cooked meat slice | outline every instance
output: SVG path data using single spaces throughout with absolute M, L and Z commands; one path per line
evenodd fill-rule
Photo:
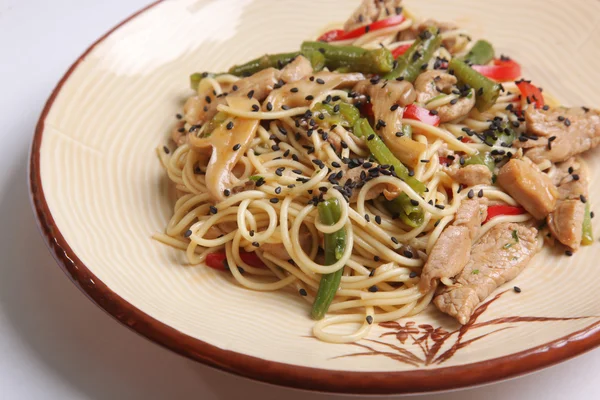
M 571 157 L 600 145 L 600 110 L 590 110 L 586 112 L 581 108 L 559 108 L 554 110 L 528 109 L 525 114 L 526 124 L 528 133 L 539 137 L 539 140 L 528 140 L 520 146 L 531 147 L 524 154 L 536 163 L 547 159 L 554 163 L 565 161 Z
M 252 91 L 252 96 L 260 102 L 266 98 L 282 79 L 285 82 L 292 82 L 303 78 L 311 74 L 313 70 L 309 61 L 304 56 L 299 56 L 281 70 L 273 68 L 268 68 L 260 71 L 248 77 L 243 78 L 235 82 L 227 96 L 215 96 L 212 91 L 212 86 L 210 86 L 203 92 L 189 98 L 184 105 L 184 113 L 186 122 L 192 125 L 207 123 L 217 112 L 217 106 L 220 104 L 226 104 L 226 97 L 247 96 Z
M 399 32 L 397 37 L 398 41 L 403 41 L 412 40 L 416 39 L 419 34 L 424 31 L 430 27 L 437 27 L 441 33 L 457 29 L 459 26 L 451 22 L 445 22 L 437 21 L 432 19 L 428 19 L 424 21 L 414 25 L 410 28 L 403 31 Z M 444 47 L 450 51 L 452 51 L 457 41 L 456 37 L 452 37 L 443 39 L 442 43 Z
M 188 135 L 188 141 L 192 150 L 204 154 L 211 154 L 206 171 L 206 186 L 208 192 L 215 201 L 224 200 L 224 190 L 233 188 L 236 179 L 232 171 L 235 166 L 250 144 L 255 135 L 259 123 L 258 119 L 228 118 L 229 122 L 220 124 L 206 137 L 198 137 L 194 135 Z M 248 109 L 259 103 L 254 99 L 249 99 L 245 96 L 234 96 L 226 98 L 229 105 L 235 108 Z M 226 129 L 230 122 L 234 124 L 231 129 Z
M 563 244 L 574 251 L 579 249 L 582 239 L 583 222 L 585 215 L 585 205 L 582 201 L 582 196 L 585 200 L 588 196 L 589 172 L 584 162 L 578 157 L 574 157 L 562 163 L 557 164 L 555 170 L 551 171 L 553 174 L 553 180 L 558 186 L 558 200 L 556 209 L 548 216 L 547 220 L 548 226 L 553 236 Z
M 454 285 L 446 288 L 434 298 L 434 303 L 441 311 L 450 315 L 457 319 L 459 323 L 466 324 L 478 304 L 482 301 L 499 286 L 513 279 L 520 273 L 537 251 L 537 229 L 514 223 L 503 223 L 494 227 L 481 238 L 473 247 L 468 263 L 458 277 Z
M 311 97 L 315 98 L 328 91 L 338 88 L 345 88 L 354 86 L 357 83 L 365 78 L 361 73 L 337 73 L 322 71 L 294 82 L 288 83 L 277 89 L 273 90 L 267 98 L 264 107 L 275 110 L 280 110 L 283 105 L 291 107 L 298 107 L 309 106 L 312 102 Z M 293 93 L 290 89 L 294 89 Z
M 405 136 L 396 136 L 396 132 L 401 132 L 402 128 L 401 122 L 403 111 L 405 106 L 413 103 L 417 97 L 411 82 L 389 81 L 373 84 L 368 80 L 363 80 L 353 87 L 353 91 L 368 96 L 372 104 L 374 119 L 378 122 L 375 126 L 379 128 L 377 131 L 380 135 L 388 147 L 400 161 L 414 168 L 419 162 L 420 156 L 426 149 L 425 145 L 410 138 Z
M 283 243 L 266 243 L 261 245 L 262 252 L 268 253 L 280 259 L 284 260 L 288 260 L 292 258 L 287 251 Z M 309 253 L 311 244 L 312 241 L 310 232 L 305 228 L 301 228 L 299 236 L 299 243 L 304 252 Z
M 378 20 L 387 18 L 389 16 L 398 14 L 402 11 L 401 6 L 402 0 L 364 0 L 354 12 L 344 25 L 344 31 L 352 30 L 364 25 L 370 24 Z
M 436 279 L 453 277 L 460 273 L 469 260 L 472 243 L 481 224 L 485 219 L 487 215 L 487 198 L 468 200 L 462 203 L 458 210 L 453 224 L 444 229 L 444 230 L 435 244 L 422 271 L 419 288 L 422 293 L 426 293 L 434 287 L 434 283 Z
M 483 165 L 468 165 L 463 167 L 451 167 L 446 169 L 446 171 L 450 177 L 460 184 L 467 187 L 478 185 L 490 185 L 492 182 L 492 173 L 489 168 Z
M 497 179 L 497 183 L 520 204 L 535 218 L 539 220 L 544 219 L 549 213 L 555 209 L 558 193 L 556 188 L 549 177 L 538 169 L 536 166 L 524 159 L 512 159 L 500 169 Z
M 457 83 L 457 77 L 438 70 L 432 70 L 421 73 L 415 81 L 415 88 L 418 94 L 417 99 L 420 103 L 425 103 L 442 94 L 450 94 Z M 447 104 L 437 108 L 439 118 L 442 123 L 458 119 L 468 114 L 475 105 L 475 95 L 468 97 L 459 97 L 455 104 Z

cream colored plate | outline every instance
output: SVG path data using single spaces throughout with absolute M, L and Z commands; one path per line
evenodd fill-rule
M 414 391 L 461 386 L 517 374 L 555 362 L 592 347 L 600 341 L 593 325 L 600 321 L 599 242 L 569 258 L 546 250 L 538 255 L 522 275 L 493 294 L 500 296 L 479 316 L 477 323 L 510 317 L 517 320 L 470 326 L 461 333 L 453 320 L 432 311 L 372 330 L 371 339 L 358 345 L 330 345 L 310 337 L 312 325 L 305 302 L 292 294 L 252 292 L 235 285 L 228 275 L 200 267 L 187 267 L 182 253 L 150 239 L 152 234 L 164 228 L 173 208 L 166 194 L 167 180 L 155 153 L 156 146 L 167 143 L 168 133 L 185 97 L 189 95 L 188 76 L 195 71 L 219 71 L 267 52 L 296 50 L 303 39 L 314 38 L 321 26 L 347 18 L 357 2 L 344 0 L 228 1 L 181 0 L 158 3 L 126 23 L 101 41 L 77 64 L 51 100 L 37 133 L 32 159 L 32 190 L 40 220 L 50 243 L 68 272 L 95 300 L 114 314 L 126 309 L 127 313 L 115 316 L 146 335 L 182 353 L 220 367 L 256 378 L 295 386 L 341 391 L 344 384 L 309 378 L 312 370 L 294 369 L 276 364 L 262 374 L 247 371 L 251 363 L 238 354 L 278 363 L 336 371 L 416 371 L 414 385 L 393 375 L 380 374 L 385 392 Z M 559 97 L 566 105 L 599 105 L 600 1 L 518 0 L 425 0 L 407 2 L 408 9 L 421 15 L 460 23 L 476 37 L 485 37 L 494 43 L 499 51 L 521 62 L 525 76 Z M 431 369 L 469 365 L 519 353 L 540 346 L 535 351 L 471 367 L 472 373 L 481 378 L 430 385 Z M 600 210 L 600 161 L 592 153 L 588 158 L 592 172 L 591 199 L 593 209 Z M 579 331 L 584 332 L 549 349 L 546 344 Z M 364 388 L 347 391 L 378 392 L 366 382 Z M 213 346 L 209 356 L 201 341 Z M 523 290 L 519 295 L 511 290 L 514 284 Z

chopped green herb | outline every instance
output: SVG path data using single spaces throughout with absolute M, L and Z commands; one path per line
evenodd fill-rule
M 513 230 L 512 232 L 512 236 L 515 241 L 515 243 L 518 243 L 519 242 L 519 238 L 517 230 Z
M 477 269 L 476 269 L 472 271 L 472 274 L 479 274 L 479 270 Z
M 252 181 L 256 182 L 262 179 L 265 179 L 261 176 L 257 175 L 252 175 L 254 176 L 250 176 L 248 179 Z

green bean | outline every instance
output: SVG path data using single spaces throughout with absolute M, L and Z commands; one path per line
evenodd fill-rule
M 492 45 L 487 41 L 483 40 L 478 40 L 471 49 L 461 60 L 468 64 L 483 65 L 487 64 L 494 59 L 495 55 L 494 49 Z
M 330 126 L 333 125 L 339 125 L 348 128 L 352 128 L 356 122 L 360 117 L 360 111 L 350 103 L 341 102 L 334 104 L 329 104 L 317 103 L 311 111 L 323 114 L 324 120 L 318 119 L 316 120 L 320 123 L 321 121 Z M 339 107 L 337 112 L 335 107 Z
M 384 204 L 387 210 L 394 214 L 398 215 L 401 221 L 407 225 L 414 228 L 421 226 L 424 220 L 424 214 L 421 208 L 417 205 L 413 204 L 409 196 L 405 193 L 401 193 L 398 197 L 390 201 L 385 201 Z
M 508 122 L 505 122 L 491 132 L 491 134 L 486 135 L 484 142 L 490 146 L 499 145 L 504 144 L 509 146 L 513 143 L 516 138 L 516 134 Z
M 449 64 L 449 71 L 454 74 L 461 83 L 469 85 L 471 88 L 475 89 L 477 95 L 476 102 L 477 109 L 482 113 L 492 107 L 496 102 L 500 94 L 501 89 L 501 85 L 494 82 L 473 69 L 464 62 L 457 58 L 453 58 Z
M 313 305 L 311 315 L 313 319 L 318 320 L 323 318 L 335 296 L 340 284 L 342 275 L 344 269 L 343 267 L 332 273 L 322 275 L 319 286 Z M 328 233 L 324 234 L 324 243 L 325 265 L 333 265 L 341 258 L 345 250 L 346 242 L 346 230 L 343 228 L 333 233 Z M 337 199 L 332 199 L 321 202 L 317 207 L 321 222 L 327 225 L 335 225 L 339 220 L 341 216 L 341 210 Z
M 426 186 L 421 182 L 412 176 L 406 166 L 400 162 L 383 142 L 379 136 L 372 129 L 367 119 L 359 119 L 354 126 L 354 134 L 359 137 L 365 137 L 367 140 L 367 145 L 371 153 L 380 164 L 385 164 L 393 166 L 396 176 L 407 183 L 412 189 L 421 194 L 425 192 Z
M 475 154 L 466 159 L 464 165 L 484 165 L 490 169 L 493 172 L 496 164 L 494 159 L 489 152 L 482 152 Z
M 581 244 L 586 246 L 592 244 L 594 240 L 593 238 L 593 234 L 591 216 L 590 205 L 589 201 L 586 202 L 584 219 L 583 221 L 582 232 L 583 230 L 582 240 Z
M 229 69 L 228 73 L 238 76 L 249 76 L 264 69 L 272 67 L 275 68 L 280 69 L 292 61 L 301 53 L 297 52 L 293 52 L 291 53 L 284 53 L 269 55 L 267 54 L 243 64 L 234 66 Z
M 431 27 L 421 33 L 410 48 L 402 55 L 397 58 L 397 67 L 383 77 L 388 80 L 402 78 L 407 81 L 414 82 L 422 71 L 423 65 L 427 64 L 432 57 L 435 51 L 440 47 L 442 40 L 435 27 Z
M 333 45 L 321 42 L 307 42 L 302 43 L 301 49 L 303 54 L 312 54 L 319 51 L 324 57 L 326 66 L 331 70 L 343 69 L 349 71 L 376 74 L 384 74 L 392 70 L 393 64 L 393 58 L 390 51 L 385 48 L 380 48 L 372 50 L 367 50 L 360 47 L 352 46 L 341 46 Z

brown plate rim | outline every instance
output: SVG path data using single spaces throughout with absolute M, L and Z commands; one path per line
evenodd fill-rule
M 50 251 L 60 266 L 78 288 L 93 302 L 121 323 L 150 340 L 181 355 L 218 369 L 255 380 L 300 389 L 353 394 L 404 394 L 451 390 L 498 381 L 532 372 L 578 355 L 600 345 L 600 321 L 583 329 L 543 345 L 494 359 L 458 366 L 399 372 L 357 372 L 321 369 L 276 362 L 222 349 L 183 333 L 153 318 L 126 301 L 96 277 L 79 258 L 67 242 L 55 223 L 44 194 L 41 178 L 40 163 L 40 153 L 46 117 L 62 87 L 77 67 L 96 46 L 123 25 L 164 1 L 157 0 L 127 18 L 93 43 L 72 65 L 58 83 L 45 105 L 37 124 L 30 152 L 29 177 L 30 198 L 39 228 Z

